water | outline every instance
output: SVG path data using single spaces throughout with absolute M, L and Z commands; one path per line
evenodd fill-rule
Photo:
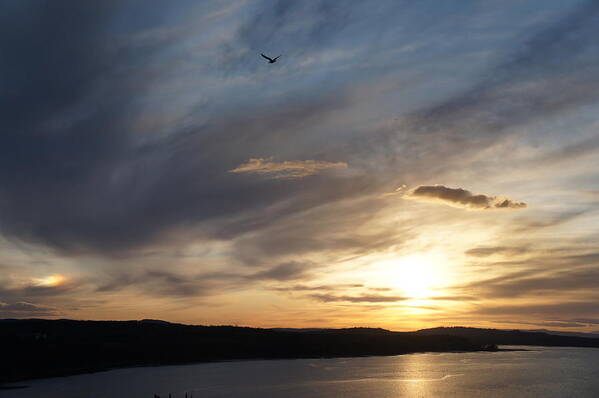
M 227 397 L 312 398 L 317 397 L 382 398 L 389 397 L 428 398 L 432 397 L 487 398 L 541 397 L 546 398 L 568 397 L 585 398 L 599 398 L 599 349 L 525 347 L 533 351 L 463 353 L 417 354 L 389 357 L 283 360 L 226 362 L 191 365 L 123 369 L 86 375 L 30 381 L 28 389 L 0 391 L 0 397 L 6 398 L 152 398 L 154 393 L 167 397 L 169 392 L 176 398 L 183 397 L 185 392 L 192 392 L 195 398 Z

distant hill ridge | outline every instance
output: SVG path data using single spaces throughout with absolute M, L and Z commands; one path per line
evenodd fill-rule
M 574 335 L 565 335 L 561 333 L 554 333 L 550 331 L 533 331 L 513 330 L 489 329 L 465 327 L 438 327 L 436 328 L 424 329 L 413 332 L 420 335 L 437 336 L 444 335 L 465 337 L 478 344 L 491 343 L 501 345 L 521 345 L 544 346 L 562 346 L 585 347 L 599 347 L 599 339 L 592 334 L 588 336 Z
M 599 339 L 575 336 L 562 336 L 539 332 L 458 327 L 425 329 L 412 332 L 395 332 L 378 328 L 321 329 L 317 328 L 291 329 L 287 328 L 267 329 L 231 326 L 195 326 L 148 319 L 137 321 L 91 321 L 30 319 L 26 320 L 0 319 L 0 351 L 6 360 L 0 362 L 0 383 L 43 377 L 61 376 L 131 366 L 160 365 L 223 360 L 339 357 L 382 355 L 395 355 L 418 352 L 434 352 L 496 350 L 498 345 L 529 345 L 599 347 Z
M 544 329 L 502 329 L 482 328 L 458 326 L 445 326 L 422 329 L 414 331 L 393 331 L 382 328 L 361 327 L 341 328 L 256 328 L 234 325 L 190 325 L 172 322 L 156 319 L 151 319 L 116 321 L 106 320 L 107 321 L 59 319 L 51 320 L 38 318 L 24 319 L 11 319 L 0 319 L 0 325 L 8 323 L 18 324 L 24 327 L 33 323 L 42 322 L 90 323 L 99 324 L 150 324 L 167 326 L 194 327 L 205 328 L 210 327 L 250 329 L 261 330 L 268 330 L 276 332 L 326 333 L 383 334 L 406 334 L 439 335 L 468 336 L 476 337 L 489 336 L 519 336 L 523 333 L 538 337 L 546 335 L 569 337 L 579 337 L 587 339 L 599 339 L 599 333 L 569 332 Z
M 358 333 L 377 334 L 400 333 L 411 333 L 429 335 L 448 335 L 491 336 L 505 332 L 531 333 L 538 337 L 538 333 L 543 334 L 559 336 L 578 337 L 593 339 L 599 339 L 599 333 L 570 332 L 556 331 L 544 329 L 527 330 L 515 329 L 496 329 L 455 326 L 456 327 L 440 327 L 430 328 L 407 332 L 396 332 L 381 328 L 376 328 L 360 327 L 335 329 L 329 328 L 273 328 L 269 330 L 277 331 L 300 332 L 339 332 Z
M 347 333 L 370 334 L 382 334 L 399 333 L 403 332 L 393 332 L 385 329 L 379 328 L 357 327 L 353 328 L 341 328 L 337 329 L 329 328 L 272 328 L 268 330 L 290 332 L 312 333 L 316 332 L 321 333 Z
M 539 332 L 556 335 L 567 336 L 587 337 L 590 338 L 599 338 L 599 333 L 595 332 L 592 333 L 582 332 L 556 331 L 545 329 L 525 329 L 521 331 L 530 332 Z
M 394 333 L 380 329 L 354 328 L 339 330 L 323 330 L 317 329 L 303 332 L 230 326 L 193 326 L 148 319 L 139 321 L 92 321 L 32 319 L 18 320 L 0 321 L 0 351 L 4 360 L 0 362 L 0 382 L 19 381 L 36 378 L 69 375 L 122 367 L 175 364 L 225 360 L 339 357 L 382 355 L 395 355 L 417 352 L 475 351 L 490 348 L 474 344 L 466 338 L 455 336 L 422 336 L 411 333 Z

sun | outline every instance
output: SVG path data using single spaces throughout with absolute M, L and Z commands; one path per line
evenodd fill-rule
M 416 299 L 423 299 L 435 295 L 435 288 L 442 278 L 439 257 L 425 254 L 413 254 L 401 258 L 397 260 L 397 270 L 395 280 L 395 286 L 402 291 L 407 298 Z
M 63 275 L 58 274 L 54 274 L 46 277 L 34 279 L 34 283 L 36 286 L 45 287 L 54 287 L 59 285 L 63 283 L 66 279 Z

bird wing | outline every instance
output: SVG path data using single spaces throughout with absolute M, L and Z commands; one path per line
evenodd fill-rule
M 263 54 L 261 54 L 262 57 L 270 61 L 272 61 L 272 58 L 269 57 Z
M 274 57 L 275 62 L 281 55 L 277 56 L 275 59 Z

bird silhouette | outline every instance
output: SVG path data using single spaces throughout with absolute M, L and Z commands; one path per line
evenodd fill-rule
M 268 60 L 270 64 L 275 63 L 277 60 L 281 55 L 278 56 L 274 58 L 271 58 L 263 54 L 261 54 L 262 57 Z

